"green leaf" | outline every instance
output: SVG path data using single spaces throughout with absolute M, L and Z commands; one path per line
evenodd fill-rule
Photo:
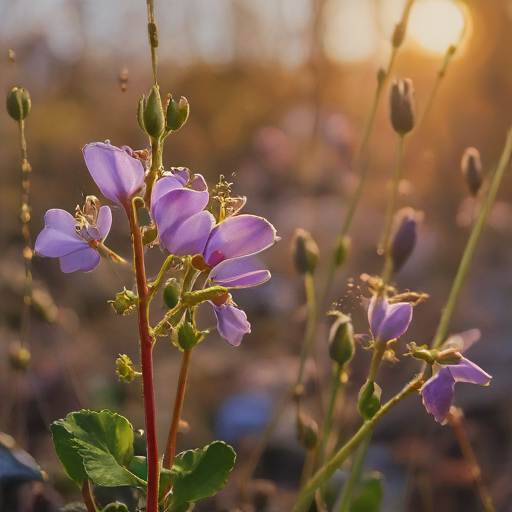
M 95 484 L 106 487 L 125 486 L 132 486 L 145 489 L 146 485 L 144 481 L 129 471 L 127 467 L 133 459 L 133 428 L 126 418 L 106 410 L 98 412 L 84 410 L 69 414 L 65 420 L 60 420 L 52 424 L 52 432 L 57 452 L 59 457 L 70 477 L 78 483 L 85 480 L 84 474 L 80 473 L 76 455 L 81 459 L 82 467 L 87 475 Z M 65 465 L 58 448 L 63 446 L 69 450 L 65 452 Z
M 383 485 L 383 478 L 382 474 L 378 472 L 374 472 L 374 473 L 363 475 L 362 482 L 362 488 L 359 494 L 354 500 L 350 509 L 350 512 L 379 512 L 380 510 L 384 492 Z
M 173 499 L 174 505 L 195 501 L 215 495 L 226 485 L 229 474 L 233 468 L 236 456 L 234 450 L 223 442 L 216 441 L 202 449 L 187 451 L 177 456 L 170 471 L 171 475 L 164 474 L 162 480 L 169 478 L 173 486 Z
M 109 504 L 100 511 L 103 512 L 129 512 L 129 511 L 128 507 L 124 504 L 119 502 L 115 502 Z
M 80 486 L 87 478 L 82 459 L 79 454 L 76 446 L 73 441 L 73 436 L 66 428 L 64 424 L 65 420 L 57 420 L 50 427 L 55 449 L 58 457 L 61 463 L 69 477 Z

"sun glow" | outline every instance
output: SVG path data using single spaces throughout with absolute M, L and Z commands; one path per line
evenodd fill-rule
M 426 0 L 415 3 L 411 12 L 409 23 L 409 32 L 419 45 L 428 50 L 438 53 L 444 53 L 450 45 L 458 45 L 463 35 L 466 25 L 467 14 L 463 10 L 463 6 L 458 2 L 454 0 Z

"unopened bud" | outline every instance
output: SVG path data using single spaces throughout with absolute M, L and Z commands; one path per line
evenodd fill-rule
M 191 349 L 197 345 L 201 341 L 202 341 L 207 333 L 207 331 L 201 332 L 202 331 L 197 331 L 191 322 L 185 320 L 185 321 L 178 326 L 173 332 L 171 336 L 173 343 L 177 346 L 182 350 L 187 350 Z
M 353 327 L 350 317 L 339 312 L 335 311 L 330 314 L 336 314 L 338 317 L 331 327 L 329 335 L 329 353 L 331 357 L 341 368 L 353 358 L 355 351 Z
M 12 368 L 16 370 L 20 370 L 24 371 L 28 369 L 30 363 L 31 357 L 29 350 L 21 346 L 19 342 L 13 342 L 9 348 L 9 362 Z
M 129 510 L 127 506 L 123 503 L 119 502 L 116 501 L 107 505 L 106 507 L 101 509 L 102 511 L 103 512 L 129 512 Z
M 165 127 L 167 132 L 173 132 L 177 131 L 184 125 L 188 118 L 190 109 L 188 101 L 185 97 L 181 97 L 179 102 L 174 101 L 171 95 L 169 95 L 169 100 L 166 113 L 166 125 Z
M 412 81 L 408 78 L 399 81 L 395 80 L 391 86 L 389 99 L 390 109 L 390 117 L 393 128 L 398 134 L 402 136 L 409 132 L 413 129 L 415 120 L 415 103 L 413 95 L 414 90 Z
M 417 222 L 415 213 L 412 208 L 404 208 L 395 214 L 395 222 L 396 230 L 391 245 L 391 256 L 393 264 L 393 270 L 395 273 L 399 271 L 407 261 L 415 246 L 417 238 Z
M 318 445 L 319 438 L 318 437 L 318 425 L 311 417 L 300 414 L 297 420 L 298 433 L 298 437 L 299 441 L 303 447 L 307 450 L 314 450 Z
M 402 44 L 405 37 L 406 31 L 406 22 L 402 21 L 397 24 L 396 24 L 392 38 L 392 44 L 395 49 L 399 48 Z
M 381 86 L 384 82 L 386 78 L 387 74 L 385 70 L 383 68 L 379 68 L 377 74 L 377 81 L 379 86 Z
M 351 238 L 347 235 L 343 235 L 338 241 L 335 250 L 335 262 L 336 266 L 341 266 L 346 259 L 350 250 L 351 244 Z
M 143 245 L 148 245 L 153 243 L 156 239 L 158 235 L 158 233 L 157 228 L 153 225 L 147 225 L 149 226 L 144 226 L 142 229 L 142 241 Z
M 140 299 L 130 290 L 125 289 L 121 292 L 117 293 L 115 299 L 108 302 L 112 305 L 118 315 L 125 315 L 130 313 L 134 309 L 135 309 Z
M 116 373 L 118 376 L 120 381 L 128 384 L 132 382 L 136 376 L 140 376 L 142 374 L 134 370 L 133 364 L 130 358 L 125 354 L 120 354 L 120 357 L 116 359 Z
M 139 102 L 137 115 L 139 124 L 142 130 L 146 132 L 151 138 L 158 138 L 163 132 L 165 124 L 165 119 L 164 112 L 159 91 L 157 86 L 153 86 L 147 99 L 144 96 Z
M 358 411 L 365 420 L 371 419 L 380 408 L 380 399 L 382 391 L 379 385 L 371 381 L 367 381 L 360 390 L 358 401 Z
M 292 260 L 298 273 L 303 274 L 308 272 L 312 274 L 314 271 L 319 261 L 319 250 L 316 243 L 308 231 L 301 229 L 296 229 L 292 240 L 291 251 Z
M 176 307 L 180 299 L 181 288 L 178 282 L 175 278 L 170 278 L 166 283 L 163 292 L 163 301 L 166 307 L 171 310 Z
M 481 187 L 483 180 L 483 176 L 482 165 L 479 151 L 475 148 L 471 147 L 466 149 L 462 157 L 461 166 L 462 173 L 472 196 L 476 196 Z
M 31 108 L 31 102 L 29 93 L 22 88 L 17 88 L 15 87 L 8 93 L 6 101 L 6 105 L 7 111 L 11 118 L 17 121 L 21 121 L 26 118 L 30 114 Z

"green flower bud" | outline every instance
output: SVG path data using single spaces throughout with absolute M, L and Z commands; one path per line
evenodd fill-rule
M 17 121 L 21 121 L 26 118 L 30 114 L 31 108 L 31 102 L 29 93 L 22 88 L 17 88 L 15 87 L 8 93 L 6 101 L 6 105 L 7 111 L 11 118 Z
M 106 507 L 102 509 L 102 512 L 129 512 L 129 510 L 125 504 L 117 501 L 107 505 Z
M 177 131 L 184 125 L 188 118 L 190 109 L 188 101 L 185 97 L 181 97 L 179 102 L 174 101 L 171 95 L 169 95 L 169 101 L 167 106 L 166 115 L 166 124 L 165 128 L 167 132 L 173 132 Z
M 183 294 L 183 303 L 188 306 L 195 306 L 205 302 L 210 301 L 216 298 L 227 294 L 229 289 L 221 286 L 215 286 L 202 290 L 197 290 Z
M 362 387 L 359 393 L 358 400 L 358 409 L 361 416 L 366 420 L 371 419 L 380 408 L 381 407 L 380 400 L 382 390 L 375 382 L 367 381 Z
M 351 245 L 351 238 L 347 235 L 343 235 L 338 241 L 335 250 L 335 262 L 336 266 L 341 266 L 347 258 Z
M 154 242 L 155 241 L 158 234 L 158 232 L 155 226 L 151 225 L 147 226 L 142 227 L 142 239 L 143 245 L 148 245 Z
M 115 299 L 108 302 L 112 305 L 115 310 L 117 314 L 122 315 L 128 314 L 134 309 L 135 309 L 140 299 L 131 291 L 125 288 L 122 292 L 117 293 Z
M 311 418 L 300 413 L 297 420 L 298 434 L 298 439 L 302 446 L 307 450 L 314 450 L 318 445 L 319 440 L 318 433 L 318 426 L 316 422 Z
M 481 160 L 479 151 L 475 148 L 470 147 L 465 150 L 461 163 L 461 170 L 470 192 L 472 196 L 476 196 L 483 182 L 483 173 Z
M 151 138 L 158 138 L 164 132 L 165 120 L 164 112 L 159 91 L 157 86 L 153 86 L 147 99 L 147 101 L 144 96 L 140 102 L 139 100 L 138 113 L 138 120 L 141 127 Z
M 182 350 L 186 350 L 191 349 L 197 345 L 201 341 L 202 341 L 208 332 L 208 331 L 201 332 L 196 330 L 192 323 L 188 321 L 184 321 L 173 331 L 172 336 L 172 342 Z
M 166 307 L 171 310 L 178 304 L 180 297 L 181 292 L 181 288 L 178 282 L 175 278 L 170 278 L 166 283 L 163 292 L 163 301 Z
M 296 269 L 299 274 L 313 273 L 319 261 L 319 250 L 316 243 L 308 231 L 301 229 L 296 229 L 292 240 L 291 249 L 291 257 Z
M 353 327 L 350 317 L 341 313 L 336 311 L 331 313 L 337 315 L 338 317 L 331 327 L 329 335 L 329 353 L 331 357 L 341 368 L 353 358 L 355 351 Z
M 120 357 L 116 359 L 116 373 L 118 376 L 120 381 L 128 384 L 132 382 L 136 376 L 143 375 L 139 372 L 135 371 L 133 364 L 130 358 L 125 354 L 120 354 Z

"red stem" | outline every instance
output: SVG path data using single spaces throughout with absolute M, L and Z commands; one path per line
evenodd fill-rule
M 98 512 L 94 499 L 89 479 L 87 479 L 83 482 L 81 492 L 82 490 L 82 495 L 86 508 L 88 512 Z
M 143 400 L 144 404 L 147 451 L 148 483 L 146 512 L 157 512 L 158 507 L 159 465 L 156 431 L 156 420 L 152 353 L 153 341 L 150 331 L 148 315 L 148 300 L 150 293 L 147 285 L 144 262 L 144 257 L 141 233 L 135 208 L 131 203 L 125 206 L 129 222 L 133 242 L 136 281 L 139 299 L 138 310 L 138 315 L 140 339 Z
M 192 349 L 188 349 L 183 352 L 174 406 L 172 419 L 169 432 L 163 464 L 163 467 L 167 469 L 171 469 L 174 463 L 176 447 L 176 441 L 178 430 L 185 394 L 189 368 L 191 359 Z

